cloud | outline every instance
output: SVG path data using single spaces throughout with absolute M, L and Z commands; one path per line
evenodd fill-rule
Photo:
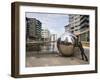
M 42 27 L 49 29 L 51 33 L 57 34 L 57 36 L 59 36 L 64 33 L 65 30 L 64 27 L 66 25 L 69 23 L 68 20 L 69 22 L 68 15 L 62 14 L 58 14 L 44 13 L 38 13 L 30 12 L 32 13 L 28 12 L 26 13 L 26 17 L 33 18 L 35 18 L 41 21 L 42 23 Z

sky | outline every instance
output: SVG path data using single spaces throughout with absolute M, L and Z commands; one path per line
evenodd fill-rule
M 26 12 L 26 15 L 25 13 L 26 17 L 31 18 L 35 18 L 41 22 L 42 24 L 42 28 L 45 28 L 49 30 L 51 34 L 57 34 L 57 37 L 60 37 L 65 31 L 64 25 L 65 26 L 69 24 L 69 18 L 67 14 L 62 14 L 56 13 L 58 14 L 51 13 L 53 14 L 49 13 L 42 13 L 30 12 Z

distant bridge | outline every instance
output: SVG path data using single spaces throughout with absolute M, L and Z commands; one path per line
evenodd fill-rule
M 40 44 L 49 43 L 53 43 L 57 41 L 29 41 L 25 43 L 30 44 Z

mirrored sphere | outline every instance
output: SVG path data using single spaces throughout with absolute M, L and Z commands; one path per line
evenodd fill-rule
M 70 32 L 65 32 L 65 33 L 61 35 L 62 36 L 58 38 L 57 42 L 57 46 L 59 53 L 63 55 L 64 56 L 70 56 L 74 54 L 74 49 L 76 40 L 76 36 Z

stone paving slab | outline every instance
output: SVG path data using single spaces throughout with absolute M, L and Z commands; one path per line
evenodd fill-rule
M 38 67 L 42 66 L 40 67 L 45 66 L 57 66 L 72 65 L 76 65 L 85 64 L 89 64 L 89 61 L 85 61 L 81 59 L 81 56 L 79 51 L 78 51 L 74 53 L 74 56 L 68 57 L 63 57 L 60 55 L 56 53 L 40 53 L 28 52 L 25 54 L 30 54 L 26 56 L 26 67 Z M 89 59 L 89 48 L 85 48 L 85 52 Z

